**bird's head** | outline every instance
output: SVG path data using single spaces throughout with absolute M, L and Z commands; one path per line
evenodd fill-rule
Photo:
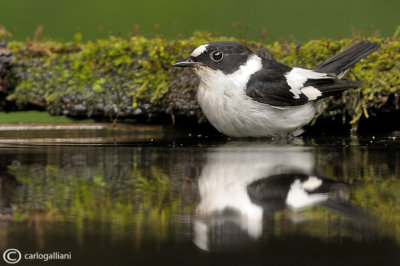
M 231 74 L 237 70 L 243 65 L 246 64 L 247 60 L 254 54 L 251 50 L 245 46 L 239 43 L 231 41 L 221 41 L 219 42 L 213 42 L 201 45 L 195 49 L 189 57 L 173 64 L 174 67 L 190 67 L 194 69 L 197 75 L 201 78 L 206 73 L 217 71 L 222 71 L 225 75 Z

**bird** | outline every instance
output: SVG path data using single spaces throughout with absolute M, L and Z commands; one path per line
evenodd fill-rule
M 339 94 L 348 89 L 353 89 L 363 85 L 360 81 L 341 79 L 350 67 L 380 48 L 379 43 L 364 40 L 357 43 L 320 64 L 313 69 L 307 69 L 299 67 L 291 67 L 271 59 L 263 58 L 241 43 L 230 41 L 220 41 L 203 44 L 197 47 L 188 58 L 175 62 L 172 67 L 191 67 L 199 78 L 200 82 L 197 92 L 197 98 L 202 111 L 210 123 L 220 132 L 230 137 L 272 137 L 293 139 L 293 137 L 303 133 L 303 127 L 308 124 L 321 109 L 324 98 Z

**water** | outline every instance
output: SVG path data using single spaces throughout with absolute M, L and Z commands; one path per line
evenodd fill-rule
M 49 130 L 46 136 L 33 137 L 35 145 L 16 141 L 22 133 L 14 128 L 0 130 L 0 252 L 15 247 L 24 255 L 55 252 L 71 254 L 71 260 L 34 261 L 23 258 L 18 265 L 186 265 L 400 265 L 400 139 L 397 133 L 386 137 L 304 138 L 296 139 L 292 145 L 275 144 L 265 140 L 235 140 L 183 134 L 171 138 L 169 130 L 150 127 L 138 129 L 128 140 L 124 132 L 114 133 L 111 142 L 109 130 L 94 130 L 92 138 L 86 138 L 90 129 L 81 134 L 75 129 Z M 81 135 L 85 138 L 87 144 L 71 141 Z

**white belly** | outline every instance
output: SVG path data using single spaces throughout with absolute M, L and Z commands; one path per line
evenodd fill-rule
M 224 88 L 216 89 L 215 87 L 211 88 L 201 83 L 198 92 L 198 99 L 203 112 L 209 121 L 217 130 L 226 135 L 234 137 L 249 137 L 280 136 L 285 137 L 290 133 L 299 129 L 310 122 L 313 118 L 316 112 L 315 104 L 311 102 L 301 106 L 285 107 L 275 107 L 270 105 L 257 102 L 250 98 L 245 93 L 233 88 Z

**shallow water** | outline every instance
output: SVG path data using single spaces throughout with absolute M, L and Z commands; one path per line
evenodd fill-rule
M 106 133 L 93 132 L 87 129 L 83 134 L 67 128 L 59 129 L 56 144 L 53 134 L 38 130 L 39 137 L 30 136 L 40 142 L 11 142 L 21 137 L 14 127 L 0 132 L 0 252 L 14 247 L 22 253 L 21 265 L 44 264 L 43 260 L 27 260 L 24 255 L 36 253 L 71 253 L 71 260 L 50 260 L 47 265 L 226 265 L 400 265 L 400 137 L 395 135 L 381 137 L 301 138 L 288 145 L 276 144 L 263 140 L 231 140 L 182 135 L 175 139 L 157 127 L 138 130 L 136 136 L 127 139 L 125 133 Z M 70 140 L 88 135 L 87 141 L 75 142 Z M 93 135 L 96 141 L 90 145 Z

